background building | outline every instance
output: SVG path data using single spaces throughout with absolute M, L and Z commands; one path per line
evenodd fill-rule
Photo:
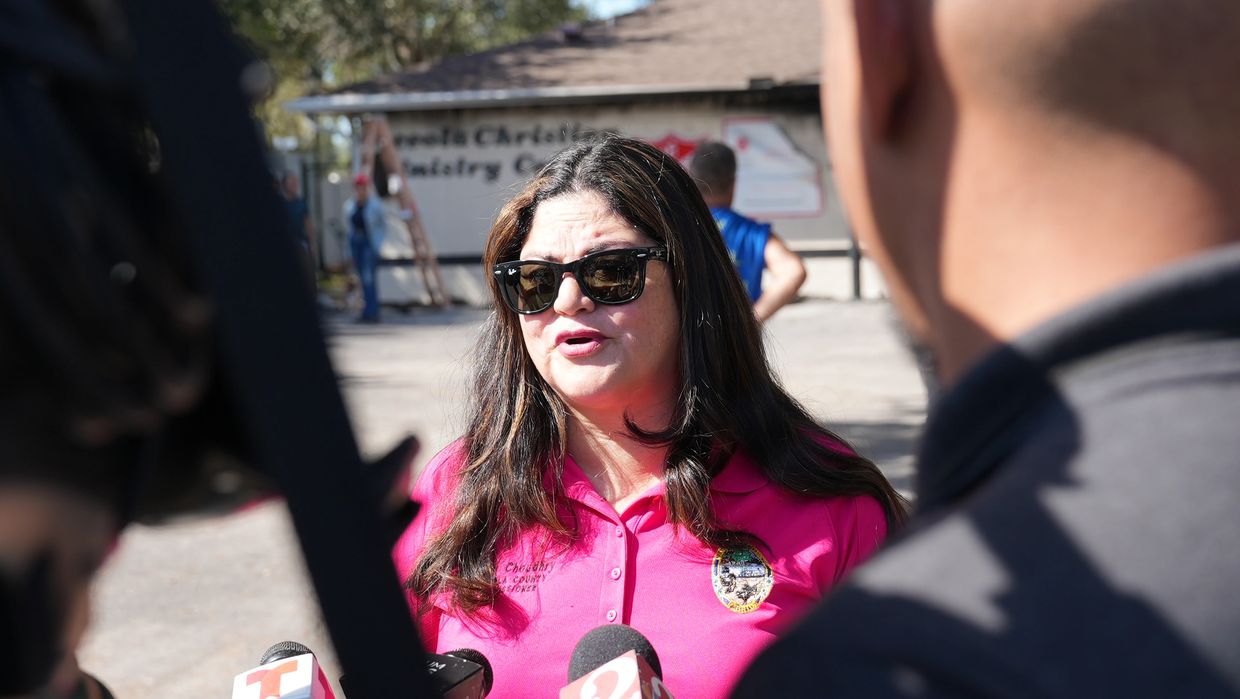
M 739 154 L 737 210 L 774 224 L 775 230 L 810 263 L 810 280 L 802 293 L 833 297 L 881 294 L 876 274 L 868 270 L 854 280 L 853 246 L 827 163 L 818 96 L 820 48 L 818 10 L 815 0 L 657 0 L 640 10 L 607 20 L 562 27 L 559 31 L 486 52 L 452 58 L 415 70 L 349 86 L 334 93 L 297 99 L 286 106 L 309 116 L 383 114 L 388 119 L 400 160 L 433 245 L 443 264 L 452 296 L 475 303 L 482 298 L 482 276 L 477 264 L 488 229 L 502 203 L 550 156 L 586 131 L 615 131 L 646 139 L 687 163 L 699 141 L 724 140 Z M 389 236 L 380 293 L 387 303 L 417 302 L 423 295 L 402 236 Z M 331 239 L 341 233 L 340 207 L 348 193 L 348 177 L 337 177 L 320 196 L 324 253 L 330 262 L 346 247 Z

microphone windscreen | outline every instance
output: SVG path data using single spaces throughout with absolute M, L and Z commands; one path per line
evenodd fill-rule
M 662 677 L 662 671 L 659 659 L 649 640 L 637 630 L 629 626 L 621 624 L 608 624 L 596 628 L 584 635 L 573 650 L 569 667 L 568 680 L 570 684 L 611 660 L 629 651 L 633 651 L 647 663 L 657 676 Z
M 313 655 L 312 651 L 305 646 L 299 643 L 291 641 L 283 641 L 275 644 L 268 648 L 261 657 L 259 664 L 261 666 L 279 660 L 306 654 Z
M 487 658 L 481 652 L 471 648 L 463 648 L 450 651 L 445 654 L 476 663 L 482 667 L 484 679 L 484 695 L 490 692 L 493 685 L 494 675 L 492 667 Z

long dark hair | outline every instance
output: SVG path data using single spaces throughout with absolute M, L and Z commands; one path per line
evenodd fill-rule
M 722 527 L 711 506 L 709 483 L 739 448 L 752 458 L 772 481 L 794 492 L 817 497 L 871 495 L 882 505 L 892 528 L 904 522 L 905 503 L 872 462 L 854 453 L 841 438 L 822 428 L 773 378 L 766 359 L 759 326 L 717 228 L 693 181 L 675 160 L 643 141 L 607 134 L 586 139 L 556 155 L 526 187 L 503 208 L 490 232 L 483 268 L 517 258 L 540 203 L 569 192 L 598 192 L 618 216 L 669 249 L 668 262 L 680 311 L 680 391 L 672 418 L 665 429 L 647 430 L 625 418 L 628 431 L 643 444 L 668 446 L 665 475 L 669 520 L 712 547 L 732 542 L 745 535 Z M 557 517 L 557 502 L 563 498 L 562 470 L 566 444 L 567 407 L 539 374 L 526 353 L 517 316 L 504 306 L 497 283 L 489 274 L 494 311 L 485 324 L 477 356 L 471 416 L 464 442 L 468 457 L 459 474 L 452 518 L 445 531 L 435 532 L 406 583 L 422 602 L 435 593 L 449 593 L 455 608 L 470 614 L 497 600 L 495 555 L 530 527 L 539 526 L 563 542 L 573 539 L 575 525 Z M 549 468 L 556 486 L 549 494 L 543 482 Z

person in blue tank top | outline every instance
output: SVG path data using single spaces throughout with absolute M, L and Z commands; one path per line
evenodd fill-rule
M 707 142 L 698 146 L 690 165 L 690 172 L 713 216 L 760 321 L 765 321 L 780 308 L 793 300 L 807 276 L 804 264 L 771 229 L 771 225 L 754 221 L 731 208 L 735 190 L 736 156 L 730 147 L 720 142 Z M 768 287 L 763 288 L 763 272 L 767 272 Z

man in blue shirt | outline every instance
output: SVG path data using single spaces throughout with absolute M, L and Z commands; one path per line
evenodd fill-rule
M 735 190 L 736 164 L 735 154 L 728 145 L 717 142 L 706 142 L 697 147 L 690 165 L 690 171 L 715 219 L 734 263 L 754 306 L 754 311 L 759 321 L 764 321 L 793 299 L 806 278 L 804 263 L 771 230 L 770 224 L 760 223 L 744 216 L 731 208 Z M 769 274 L 767 289 L 763 289 L 763 270 Z
M 376 323 L 380 321 L 380 307 L 377 286 L 377 271 L 378 253 L 386 233 L 385 211 L 377 196 L 372 196 L 370 189 L 371 179 L 366 173 L 359 173 L 354 177 L 355 196 L 345 203 L 344 217 L 349 229 L 350 250 L 356 267 L 363 294 L 364 303 L 359 322 Z

